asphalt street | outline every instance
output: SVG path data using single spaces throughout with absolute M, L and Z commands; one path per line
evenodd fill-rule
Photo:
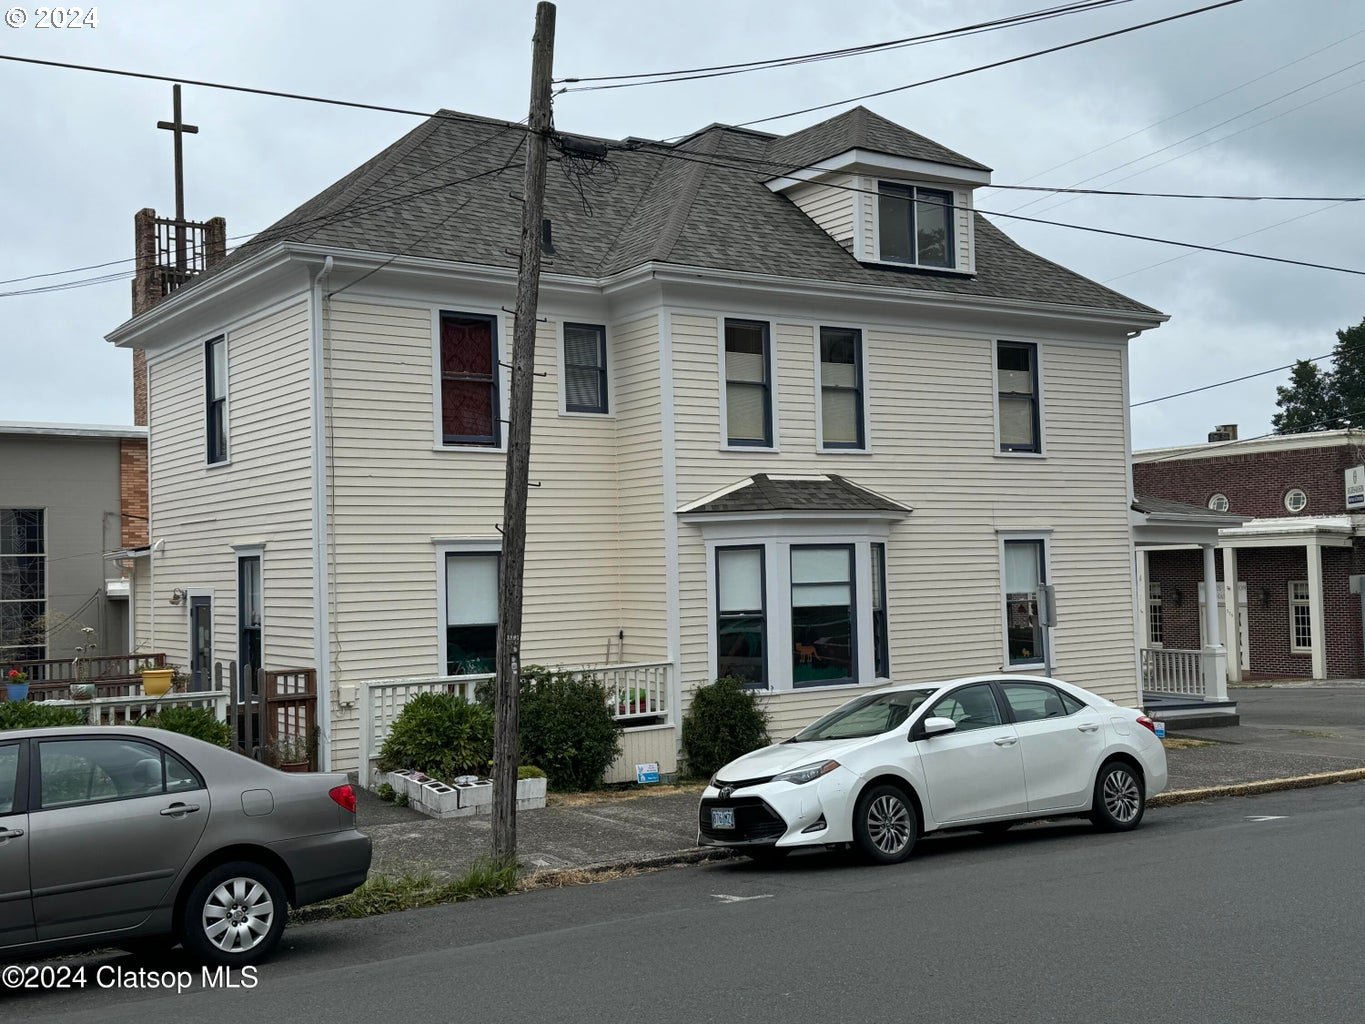
M 1041 1021 L 1357 1022 L 1365 999 L 1359 952 L 1365 942 L 1365 893 L 1358 864 L 1365 833 L 1365 783 L 1152 810 L 1141 830 L 1125 835 L 1100 835 L 1083 823 L 1041 824 L 993 838 L 961 834 L 923 840 L 912 861 L 892 868 L 865 867 L 837 854 L 802 855 L 773 870 L 738 861 L 671 869 L 639 877 L 356 921 L 291 928 L 278 958 L 262 968 L 254 990 L 167 992 L 87 989 L 0 995 L 2 1020 L 159 1024 L 196 1019 L 435 1022 L 762 1021 Z M 151 962 L 126 956 L 67 963 L 184 969 L 178 957 Z

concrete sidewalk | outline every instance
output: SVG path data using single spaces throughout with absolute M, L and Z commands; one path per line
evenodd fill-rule
M 1240 726 L 1182 732 L 1177 735 L 1202 741 L 1204 745 L 1167 751 L 1171 790 L 1191 790 L 1365 767 L 1365 687 L 1278 687 L 1237 690 L 1242 719 Z M 695 847 L 698 789 L 574 799 L 517 816 L 522 865 L 531 870 L 586 867 L 671 856 Z M 440 876 L 459 874 L 490 848 L 491 826 L 489 818 L 435 820 L 360 793 L 359 825 L 374 840 L 375 874 L 401 875 L 428 872 Z

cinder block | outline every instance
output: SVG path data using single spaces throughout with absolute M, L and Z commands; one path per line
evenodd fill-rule
M 481 782 L 477 784 L 455 787 L 459 796 L 459 807 L 472 809 L 473 813 L 482 814 L 491 814 L 492 794 L 492 782 Z
M 526 810 L 546 807 L 547 782 L 546 778 L 519 779 L 517 786 L 517 810 Z

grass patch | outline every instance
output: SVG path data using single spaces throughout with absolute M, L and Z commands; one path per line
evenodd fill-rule
M 547 799 L 547 805 L 561 807 L 580 807 L 608 801 L 629 800 L 654 796 L 662 796 L 684 794 L 700 794 L 705 787 L 705 782 L 679 784 L 655 785 L 625 789 L 605 789 L 592 791 L 565 793 L 549 793 Z
M 1168 750 L 1176 750 L 1193 749 L 1203 747 L 1207 747 L 1216 745 L 1213 741 L 1190 738 L 1175 738 L 1169 737 L 1162 740 L 1163 746 Z
M 428 873 L 396 876 L 374 875 L 351 894 L 302 909 L 295 916 L 296 920 L 352 919 L 509 894 L 518 890 L 518 870 L 516 864 L 502 864 L 489 858 L 481 858 L 472 865 L 464 875 L 452 880 L 438 879 Z

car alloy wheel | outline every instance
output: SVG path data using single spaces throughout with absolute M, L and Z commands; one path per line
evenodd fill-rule
M 917 837 L 918 823 L 915 812 L 906 795 L 897 787 L 890 785 L 878 785 L 863 793 L 859 800 L 855 814 L 855 835 L 864 854 L 877 863 L 895 863 L 908 858 Z
M 1131 821 L 1137 814 L 1140 801 L 1140 794 L 1136 782 L 1128 771 L 1112 771 L 1106 778 L 1104 784 L 1104 797 L 1106 809 L 1118 821 L 1125 824 Z
M 201 922 L 208 940 L 221 950 L 228 953 L 246 952 L 258 945 L 270 932 L 275 917 L 275 904 L 269 892 L 261 883 L 252 878 L 234 877 L 223 882 L 211 891 L 203 907 Z
M 234 861 L 210 868 L 194 882 L 183 902 L 178 932 L 188 953 L 207 964 L 241 966 L 259 963 L 271 954 L 279 942 L 287 922 L 288 904 L 284 887 L 273 871 L 261 863 L 249 861 Z
M 1145 810 L 1145 796 L 1142 780 L 1129 765 L 1119 762 L 1112 762 L 1102 768 L 1096 783 L 1092 807 L 1092 819 L 1097 826 L 1110 831 L 1125 831 L 1138 827 Z

